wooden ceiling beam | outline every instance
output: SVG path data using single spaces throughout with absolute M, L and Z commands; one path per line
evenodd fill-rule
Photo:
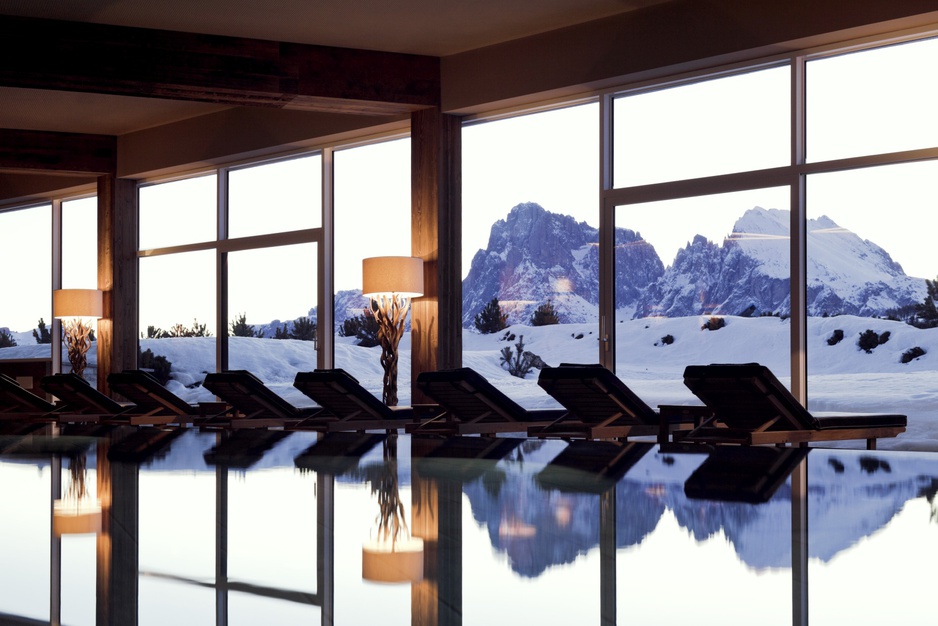
M 51 174 L 92 174 L 97 175 L 114 174 L 116 170 L 117 140 L 115 136 L 9 129 L 0 129 L 0 170 L 41 172 Z
M 382 115 L 401 115 L 440 104 L 440 61 L 435 57 L 290 43 L 254 39 L 9 16 L 0 16 L 0 86 L 175 99 L 231 105 Z

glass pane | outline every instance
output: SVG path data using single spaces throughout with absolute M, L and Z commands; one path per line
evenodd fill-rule
M 614 101 L 613 116 L 614 187 L 623 187 L 760 169 L 785 165 L 790 161 L 790 71 L 787 66 L 700 82 L 662 90 L 621 97 Z
M 167 388 L 191 402 L 214 399 L 200 384 L 207 372 L 215 371 L 215 309 L 215 251 L 199 251 L 141 258 L 139 262 L 139 324 L 141 359 L 165 358 L 171 364 Z M 154 366 L 142 359 L 139 366 L 150 370 Z
M 335 321 L 336 326 L 335 365 L 350 373 L 366 388 L 380 398 L 382 394 L 383 371 L 379 362 L 380 350 L 372 341 L 374 334 L 369 320 L 365 316 L 368 300 L 361 297 L 362 259 L 376 256 L 411 256 L 410 138 L 405 138 L 335 152 Z M 400 405 L 410 404 L 410 337 L 408 320 L 399 350 L 400 358 L 398 366 L 398 396 Z M 357 328 L 364 328 L 360 339 L 356 335 Z
M 683 385 L 683 368 L 691 364 L 762 362 L 783 380 L 790 376 L 789 314 L 790 310 L 789 189 L 772 188 L 617 207 L 616 212 L 616 372 L 647 404 L 700 404 Z
M 599 105 L 590 104 L 467 126 L 463 130 L 463 209 L 462 232 L 463 309 L 463 361 L 528 409 L 555 406 L 554 401 L 536 385 L 537 369 L 524 370 L 523 361 L 517 361 L 518 349 L 538 355 L 548 366 L 566 362 L 596 362 L 598 358 L 598 172 Z M 507 348 L 521 367 L 503 365 L 502 348 Z
M 5 241 L 15 241 L 17 245 L 0 245 L 0 267 L 6 268 L 4 292 L 10 296 L 0 299 L 0 359 L 29 358 L 51 358 L 51 336 L 41 332 L 44 327 L 51 331 L 52 320 L 51 301 L 52 285 L 51 252 L 52 231 L 51 224 L 51 204 L 5 212 L 0 212 L 0 231 Z
M 317 315 L 317 252 L 315 244 L 310 243 L 228 253 L 229 295 L 229 369 L 241 369 L 251 371 L 275 391 L 298 406 L 309 405 L 313 402 L 292 386 L 297 371 L 311 371 L 317 367 L 317 344 L 315 338 Z
M 813 162 L 934 146 L 938 144 L 938 120 L 935 115 L 938 97 L 930 81 L 922 78 L 930 75 L 938 61 L 938 38 L 879 48 L 808 62 L 806 69 L 807 156 Z
M 304 157 L 233 170 L 228 173 L 229 237 L 239 237 L 319 227 L 321 223 L 321 158 L 318 154 Z
M 139 187 L 139 246 L 141 250 L 215 240 L 217 235 L 217 180 L 215 174 Z
M 932 354 L 931 329 L 921 327 L 938 325 L 934 315 L 919 317 L 927 296 L 925 279 L 938 280 L 938 266 L 931 229 L 922 227 L 935 212 L 938 193 L 938 162 L 930 161 L 809 176 L 807 183 L 808 228 L 807 255 L 809 409 L 824 411 L 863 411 L 908 414 L 910 425 L 934 413 L 938 405 L 930 397 L 937 366 Z
M 82 199 L 62 202 L 62 288 L 77 288 L 96 289 L 98 284 L 97 251 L 97 197 L 91 197 Z

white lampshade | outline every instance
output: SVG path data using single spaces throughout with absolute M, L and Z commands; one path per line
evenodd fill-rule
M 57 318 L 101 318 L 103 314 L 103 292 L 95 289 L 61 289 L 53 292 L 53 315 Z
M 389 256 L 387 257 L 375 257 L 363 259 L 363 295 L 369 297 L 381 294 L 394 294 L 405 297 L 419 297 L 423 295 L 423 259 L 416 257 L 403 257 Z

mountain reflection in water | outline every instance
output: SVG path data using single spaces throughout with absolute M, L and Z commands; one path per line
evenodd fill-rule
M 449 439 L 396 437 L 390 447 L 385 435 L 286 433 L 256 438 L 190 431 L 174 437 L 48 438 L 5 439 L 0 457 L 0 481 L 9 497 L 0 520 L 0 550 L 7 565 L 0 577 L 0 623 L 151 623 L 204 624 L 253 623 L 370 623 L 380 613 L 401 622 L 483 624 L 494 620 L 478 597 L 520 597 L 529 592 L 544 594 L 544 624 L 569 620 L 553 586 L 571 574 L 586 587 L 566 589 L 587 599 L 585 613 L 606 624 L 622 620 L 620 581 L 637 574 L 658 588 L 660 572 L 628 568 L 667 540 L 683 565 L 717 546 L 750 573 L 790 572 L 790 591 L 797 583 L 792 558 L 801 542 L 808 546 L 797 572 L 867 555 L 900 517 L 908 541 L 938 545 L 938 456 L 932 454 L 846 450 L 754 451 L 781 471 L 776 477 L 745 476 L 751 464 L 736 451 L 719 467 L 720 454 L 667 452 L 647 443 L 575 442 L 470 437 Z M 395 472 L 403 520 L 425 546 L 423 578 L 400 586 L 362 581 L 361 551 L 376 518 L 378 480 Z M 79 468 L 90 493 L 102 502 L 105 520 L 98 535 L 52 537 L 51 500 L 63 492 Z M 886 568 L 896 576 L 918 545 L 890 551 L 888 563 L 869 561 L 870 579 Z M 98 600 L 74 609 L 75 588 L 98 594 Z M 640 613 L 641 590 L 629 590 L 629 610 Z M 722 493 L 750 499 L 754 503 L 718 500 Z M 905 510 L 930 512 L 906 519 Z M 808 524 L 793 527 L 802 511 Z M 537 582 L 537 587 L 515 587 L 522 581 Z M 831 592 L 821 575 L 816 587 Z M 491 554 L 479 549 L 483 536 Z M 79 544 L 97 548 L 75 552 Z M 678 606 L 667 608 L 686 617 Z

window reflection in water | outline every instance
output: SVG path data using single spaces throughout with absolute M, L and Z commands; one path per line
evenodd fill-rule
M 60 612 L 66 623 L 94 623 L 101 606 L 135 609 L 140 623 L 233 624 L 260 623 L 410 623 L 417 617 L 444 624 L 455 610 L 466 625 L 524 620 L 534 623 L 685 623 L 689 615 L 716 623 L 748 623 L 757 611 L 762 623 L 792 623 L 792 542 L 807 532 L 808 557 L 795 565 L 808 570 L 811 623 L 880 623 L 899 615 L 916 624 L 929 614 L 927 581 L 911 563 L 938 548 L 934 494 L 938 491 L 938 460 L 932 454 L 812 449 L 795 471 L 806 469 L 807 489 L 800 492 L 786 480 L 789 465 L 768 489 L 732 490 L 764 504 L 713 500 L 727 473 L 710 472 L 709 482 L 701 482 L 715 456 L 663 452 L 651 444 L 605 444 L 586 451 L 560 441 L 470 442 L 400 437 L 397 458 L 398 491 L 411 532 L 426 542 L 425 576 L 421 582 L 390 585 L 362 580 L 361 547 L 375 521 L 375 500 L 368 483 L 385 465 L 378 439 L 338 464 L 314 463 L 315 433 L 288 433 L 260 455 L 217 462 L 224 436 L 190 431 L 136 464 L 111 460 L 117 440 L 87 441 L 86 478 L 95 484 L 108 520 L 98 538 L 63 537 L 50 559 L 52 476 L 59 471 L 60 489 L 67 487 L 68 468 L 40 436 L 25 448 L 4 439 L 0 479 L 13 504 L 0 519 L 5 568 L 0 612 L 30 619 L 48 620 L 53 577 L 61 576 Z M 792 528 L 793 506 L 807 508 L 807 530 Z M 136 571 L 137 590 L 113 584 L 129 571 Z M 702 500 L 694 496 L 701 484 L 710 490 Z M 94 573 L 111 572 L 110 587 Z M 778 449 L 764 447 L 756 451 L 777 456 Z M 592 463 L 567 462 L 578 454 Z M 624 454 L 603 456 L 618 445 Z M 681 589 L 682 602 L 674 602 L 674 589 Z M 112 595 L 95 604 L 96 593 Z

